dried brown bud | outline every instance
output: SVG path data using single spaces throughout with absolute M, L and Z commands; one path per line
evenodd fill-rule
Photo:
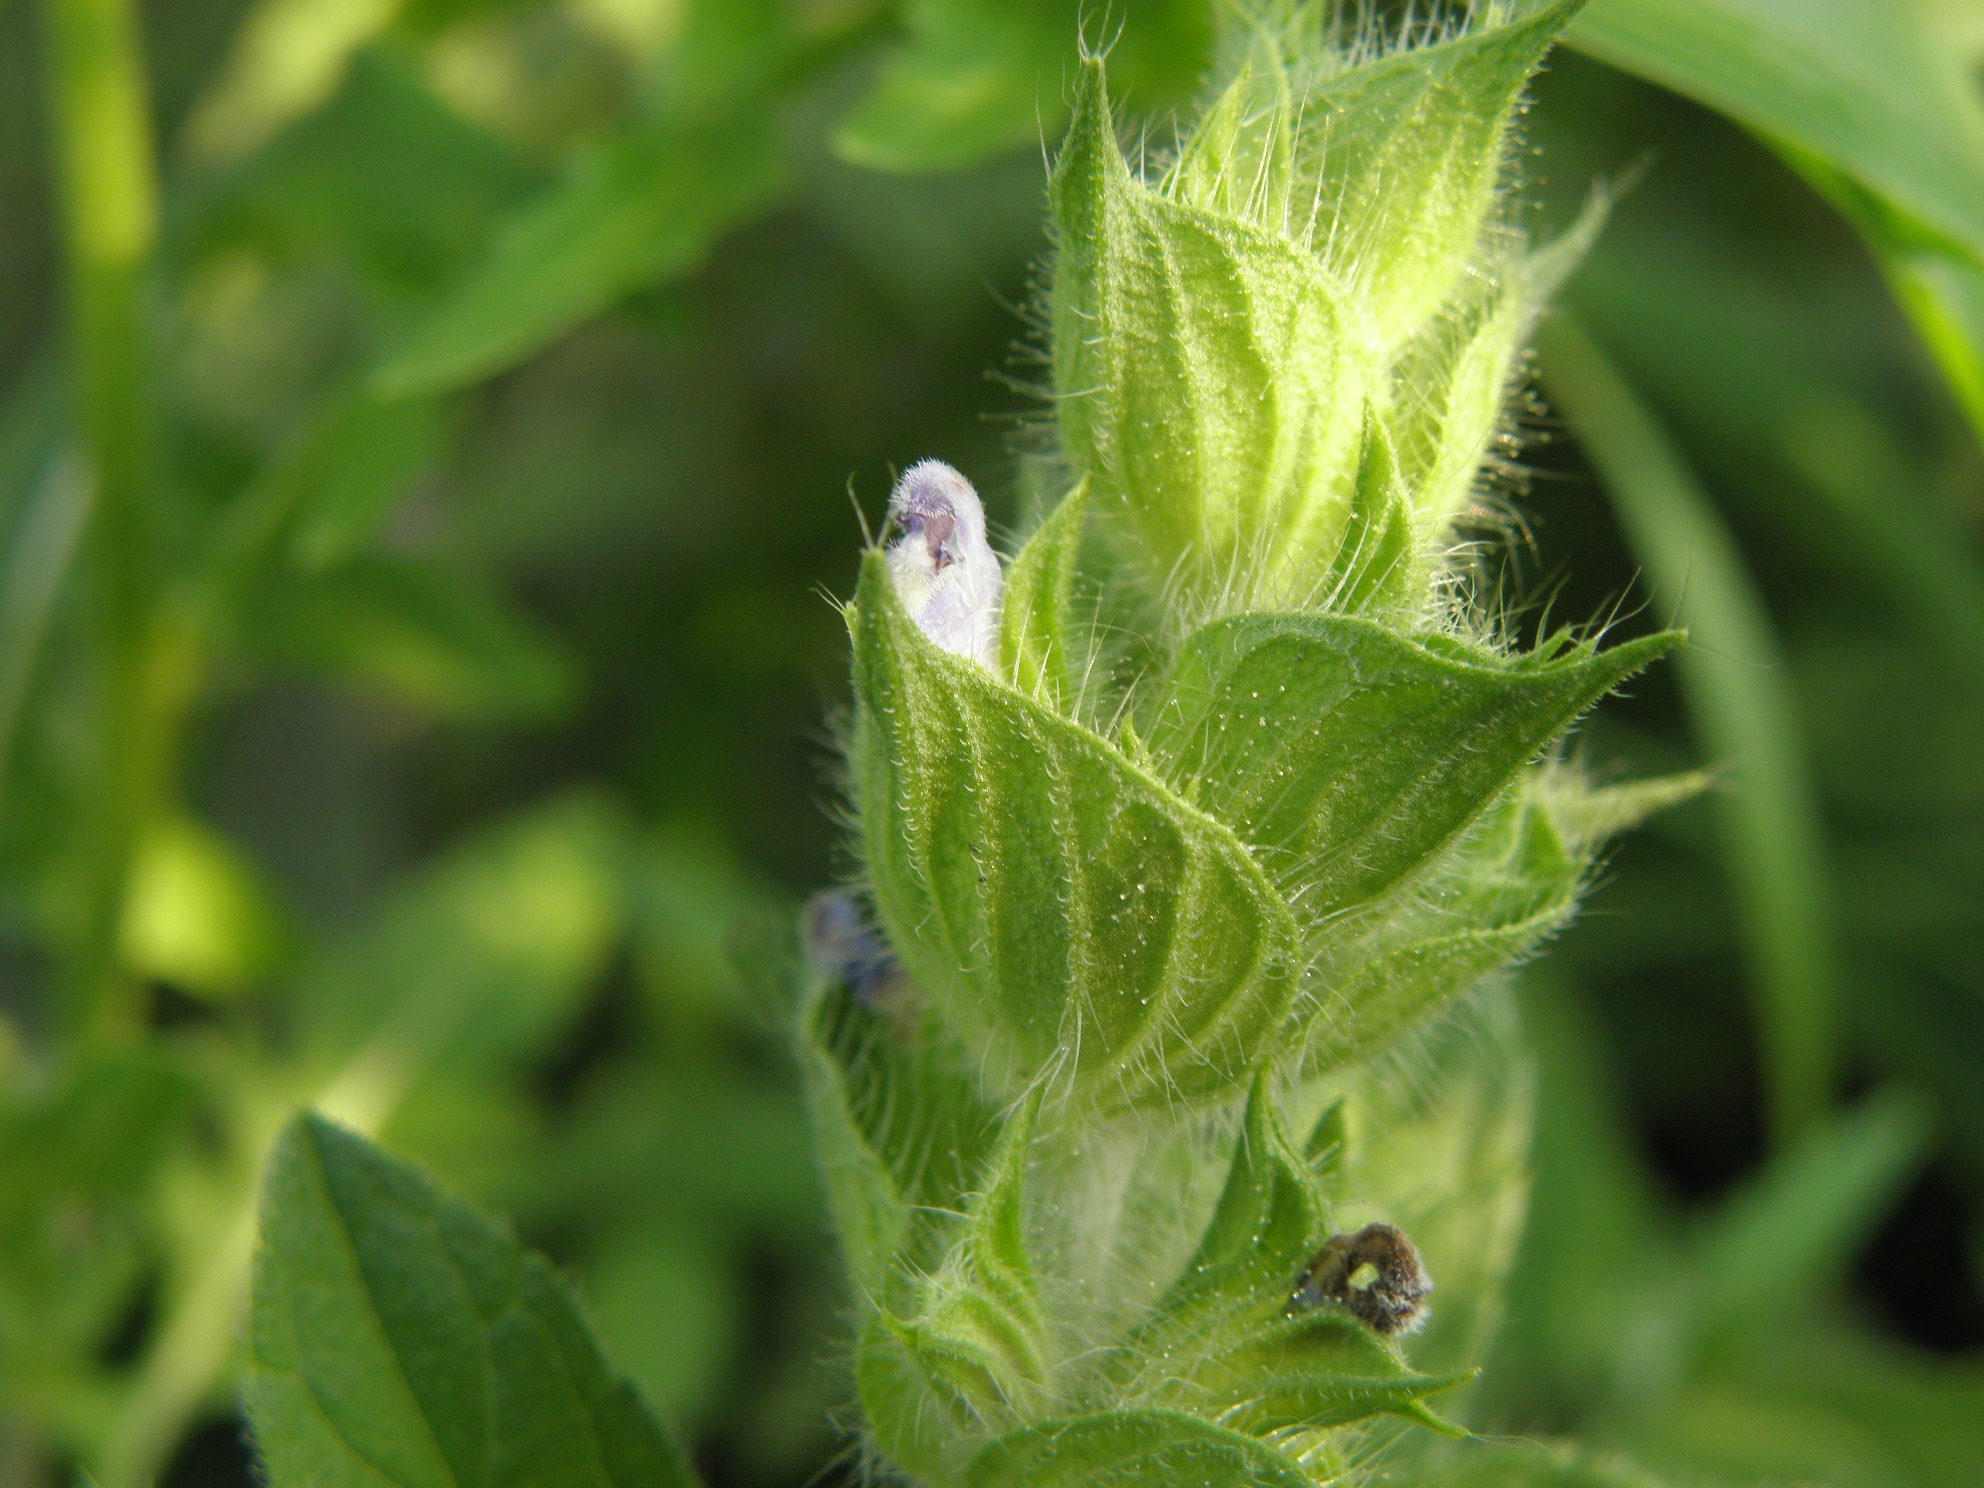
M 1380 1335 L 1409 1333 L 1425 1322 L 1423 1298 L 1434 1286 L 1413 1244 L 1402 1231 L 1390 1224 L 1373 1223 L 1352 1234 L 1333 1236 L 1307 1267 L 1291 1299 L 1295 1307 L 1314 1307 L 1326 1302 L 1340 1305 Z

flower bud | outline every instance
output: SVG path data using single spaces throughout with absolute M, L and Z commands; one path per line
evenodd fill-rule
M 982 506 L 972 484 L 948 464 L 933 459 L 921 461 L 904 472 L 890 497 L 889 518 L 901 535 L 886 549 L 889 571 L 905 609 L 925 635 L 940 648 L 969 658 L 989 669 L 997 668 L 1002 576 L 999 558 L 988 543 Z

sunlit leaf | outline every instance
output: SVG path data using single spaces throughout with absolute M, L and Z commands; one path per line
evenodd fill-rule
M 246 155 L 289 121 L 322 105 L 336 92 L 353 55 L 389 27 L 404 0 L 260 0 L 246 14 L 224 67 L 186 126 L 187 147 L 206 163 L 225 162 Z
M 963 1029 L 988 1040 L 998 1062 L 991 1072 L 1022 1087 L 1064 1048 L 1076 1051 L 1069 1073 L 1097 1097 L 1164 1101 L 1227 1090 L 1272 1036 L 1293 992 L 1294 927 L 1288 911 L 1248 852 L 1227 828 L 1183 802 L 1102 739 L 999 682 L 978 665 L 935 648 L 904 614 L 879 552 L 864 561 L 855 626 L 856 695 L 860 708 L 855 765 L 865 853 L 882 919 L 917 984 Z
M 1362 446 L 1367 368 L 1342 294 L 1308 252 L 1273 233 L 1167 199 L 1135 179 L 1116 141 L 1100 61 L 1089 61 L 1080 73 L 1075 115 L 1053 175 L 1051 194 L 1061 245 L 1054 271 L 1052 337 L 1057 419 L 1067 456 L 1091 481 L 1091 498 L 1152 585 L 1175 583 L 1244 604 L 1249 588 L 1306 599 L 1337 550 Z
M 1000 663 L 1016 688 L 1052 706 L 1063 706 L 1074 692 L 1071 601 L 1075 567 L 1087 510 L 1087 487 L 1080 485 L 1067 495 L 1006 569 L 1000 621 Z
M 842 123 L 833 142 L 844 159 L 873 169 L 903 172 L 956 171 L 1005 150 L 1038 144 L 1056 133 L 1067 113 L 1066 81 L 1077 59 L 1077 38 L 1092 19 L 1075 0 L 909 0 L 903 8 L 908 36 L 885 56 L 872 88 Z M 1193 0 L 1130 0 L 1111 13 L 1112 66 L 1141 89 L 1139 97 L 1158 105 L 1190 86 L 1206 40 L 1206 7 Z
M 1595 0 L 1566 35 L 1570 45 L 1725 111 L 1767 137 L 1781 138 L 1834 164 L 1943 234 L 1984 256 L 1984 106 L 1977 97 L 1974 73 L 1958 47 L 1938 45 L 1921 0 L 1811 0 L 1794 6 L 1766 0 Z
M 851 162 L 878 170 L 921 171 L 956 169 L 1037 136 L 1043 114 L 1060 112 L 1061 69 L 1074 50 L 1073 8 L 1060 0 L 913 0 L 907 7 L 911 39 L 886 58 L 873 89 L 840 126 L 834 140 L 838 152 Z
M 160 980 L 193 995 L 222 999 L 239 994 L 273 968 L 284 937 L 279 908 L 259 872 L 230 844 L 192 818 L 178 817 L 157 821 L 137 848 L 118 938 L 124 962 L 138 976 Z
M 626 846 L 619 816 L 595 797 L 566 795 L 474 836 L 389 891 L 376 917 L 306 970 L 290 995 L 294 1018 L 315 1059 L 347 1072 L 354 1101 L 391 1104 L 420 1075 L 439 1064 L 487 1070 L 513 1066 L 570 1018 L 622 931 L 625 913 L 620 868 Z
M 1434 46 L 1403 51 L 1347 69 L 1304 99 L 1305 115 L 1318 121 L 1301 145 L 1293 173 L 1294 210 L 1312 215 L 1316 247 L 1337 278 L 1365 306 L 1380 339 L 1391 345 L 1417 326 L 1446 298 L 1478 244 L 1501 175 L 1504 135 L 1521 89 L 1560 31 L 1583 8 L 1584 0 L 1546 0 L 1502 24 L 1486 24 Z
M 769 107 L 758 101 L 750 107 L 695 126 L 658 123 L 636 126 L 587 150 L 560 185 L 521 207 L 498 232 L 486 257 L 378 369 L 373 384 L 382 395 L 405 396 L 463 386 L 514 365 L 639 288 L 692 269 L 722 232 L 769 203 L 785 181 Z
M 1172 786 L 1242 834 L 1278 881 L 1303 892 L 1319 915 L 1350 908 L 1374 898 L 1426 863 L 1495 800 L 1539 750 L 1599 698 L 1677 643 L 1671 632 L 1603 650 L 1581 644 L 1555 655 L 1505 657 L 1446 638 L 1407 639 L 1373 622 L 1328 614 L 1241 615 L 1206 627 L 1188 639 L 1147 730 L 1149 746 Z
M 1984 426 L 1984 147 L 1984 103 L 1977 88 L 1974 43 L 1951 21 L 1962 9 L 1925 0 L 1818 0 L 1791 6 L 1763 0 L 1597 0 L 1569 33 L 1570 44 L 1730 114 L 1776 146 L 1846 210 L 1887 266 L 1899 296 L 1975 424 Z

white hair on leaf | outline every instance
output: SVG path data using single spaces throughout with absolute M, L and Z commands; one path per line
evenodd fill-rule
M 889 519 L 901 533 L 885 552 L 889 570 L 903 604 L 920 629 L 938 646 L 996 671 L 1003 578 L 999 557 L 989 545 L 981 502 L 970 482 L 951 466 L 931 458 L 909 467 L 898 481 L 890 497 Z

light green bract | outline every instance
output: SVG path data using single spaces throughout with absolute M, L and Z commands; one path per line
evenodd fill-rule
M 1045 321 L 1066 495 L 1006 566 L 995 653 L 983 664 L 926 636 L 873 551 L 849 609 L 855 704 L 848 773 L 868 910 L 898 964 L 886 974 L 816 952 L 798 1029 L 801 1058 L 858 1317 L 854 1372 L 868 1443 L 886 1468 L 918 1482 L 977 1488 L 1284 1488 L 1357 1480 L 1382 1436 L 1395 1463 L 1456 1433 L 1430 1402 L 1464 1400 L 1520 1212 L 1527 1078 L 1505 1004 L 1482 980 L 1534 951 L 1572 915 L 1602 839 L 1695 785 L 1591 789 L 1550 751 L 1580 715 L 1678 640 L 1667 633 L 1607 648 L 1565 634 L 1513 655 L 1464 602 L 1464 523 L 1482 508 L 1517 356 L 1540 305 L 1599 224 L 1597 211 L 1566 242 L 1532 253 L 1501 207 L 1511 117 L 1524 84 L 1578 1 L 1477 6 L 1471 28 L 1402 44 L 1287 0 L 1227 12 L 1210 103 L 1171 155 L 1139 172 L 1118 146 L 1101 58 L 1085 57 L 1050 191 L 1058 245 Z M 1426 1332 L 1303 1282 L 1330 1239 L 1378 1220 L 1414 1236 L 1433 1278 L 1450 1277 Z M 941 570 L 944 509 L 914 535 Z

